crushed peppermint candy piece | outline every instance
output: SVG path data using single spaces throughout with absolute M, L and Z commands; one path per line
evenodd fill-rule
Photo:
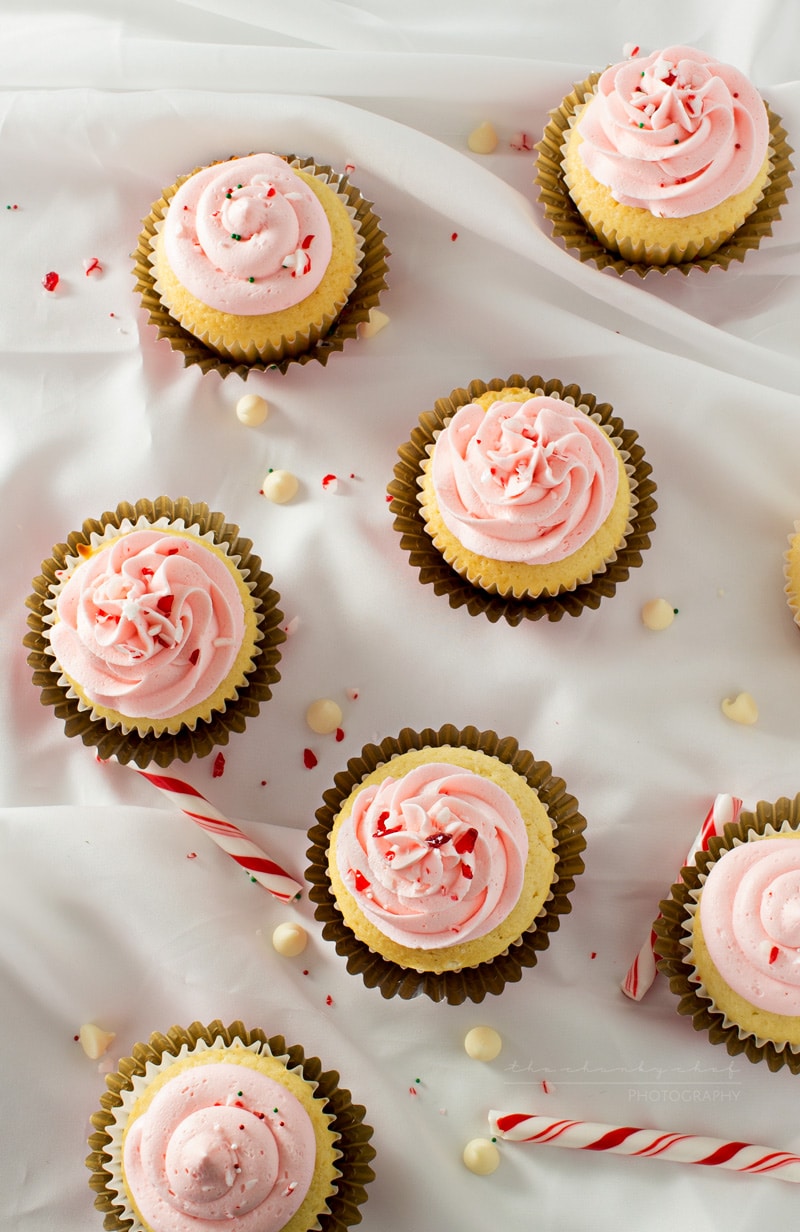
M 356 688 L 348 688 L 346 691 L 346 696 L 349 700 L 353 701 L 358 699 L 360 691 Z
M 225 768 L 225 758 L 223 753 L 219 752 L 214 761 L 212 768 L 212 778 L 218 778 L 223 775 Z
M 334 473 L 329 473 L 324 476 L 322 480 L 322 486 L 324 491 L 336 492 L 338 488 L 338 478 Z
M 303 762 L 306 769 L 313 769 L 318 763 L 318 759 L 314 753 L 310 748 L 305 748 L 303 752 Z
M 42 278 L 42 284 L 45 290 L 49 292 L 54 292 L 56 289 L 60 281 L 58 273 L 54 271 L 50 271 Z
M 98 274 L 103 272 L 103 268 L 97 257 L 93 257 L 84 260 L 83 265 L 86 276 L 96 273 Z
M 530 137 L 526 132 L 520 131 L 512 136 L 509 143 L 511 149 L 522 151 L 529 151 L 533 149 L 532 141 Z
M 639 45 L 627 41 L 623 46 L 622 53 L 626 58 L 635 58 L 639 53 L 640 49 Z
M 300 622 L 299 616 L 294 616 L 281 627 L 287 637 L 291 637 L 298 629 Z

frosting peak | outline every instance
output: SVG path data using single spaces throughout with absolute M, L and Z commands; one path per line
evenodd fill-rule
M 434 762 L 416 767 L 399 779 L 388 778 L 359 792 L 337 838 L 336 853 L 340 874 L 361 909 L 390 939 L 415 948 L 436 949 L 483 936 L 505 919 L 518 900 L 522 887 L 528 842 L 524 821 L 509 795 L 490 779 L 450 764 Z
M 316 1153 L 314 1130 L 308 1114 L 293 1094 L 268 1076 L 245 1065 L 213 1062 L 189 1068 L 163 1085 L 142 1114 L 132 1121 L 124 1141 L 124 1168 L 126 1184 L 141 1215 L 154 1232 L 213 1232 L 223 1224 L 241 1232 L 280 1232 L 303 1201 L 313 1175 Z
M 646 209 L 658 217 L 680 218 L 703 212 L 750 186 L 766 158 L 769 122 L 763 101 L 749 80 L 738 70 L 692 48 L 677 46 L 614 65 L 601 75 L 593 95 L 576 123 L 582 140 L 579 153 L 590 173 L 623 205 Z
M 132 530 L 103 545 L 76 566 L 57 597 L 57 620 L 50 631 L 50 642 L 60 668 L 77 683 L 90 701 L 132 717 L 169 718 L 203 701 L 212 695 L 232 668 L 244 637 L 245 627 L 242 599 L 233 576 L 221 555 L 200 540 L 160 530 Z
M 550 396 L 533 396 L 525 402 L 496 400 L 485 410 L 475 402 L 460 408 L 436 441 L 432 461 L 432 479 L 441 516 L 448 529 L 468 551 L 496 560 L 545 565 L 562 559 L 579 549 L 607 519 L 617 492 L 619 472 L 615 451 L 605 432 L 589 416 L 571 404 Z
M 729 986 L 752 1004 L 766 1011 L 789 1016 L 800 1016 L 800 839 L 775 837 L 747 842 L 724 853 L 711 868 L 700 898 L 700 916 L 704 941 L 716 968 Z
M 164 224 L 164 245 L 170 266 L 183 285 L 200 301 L 219 311 L 248 316 L 270 313 L 292 307 L 310 295 L 320 283 L 331 259 L 332 243 L 329 219 L 312 188 L 280 156 L 257 154 L 204 168 L 188 178 L 174 194 Z

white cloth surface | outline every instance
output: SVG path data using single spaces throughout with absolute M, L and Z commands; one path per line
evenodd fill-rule
M 800 194 L 793 188 L 771 239 L 725 273 L 620 278 L 583 264 L 553 241 L 534 188 L 534 154 L 510 148 L 515 133 L 539 140 L 549 112 L 589 71 L 621 58 L 623 43 L 697 45 L 748 72 L 800 148 L 800 9 L 792 2 L 601 6 L 577 0 L 568 11 L 543 0 L 422 4 L 157 0 L 2 5 L 0 53 L 0 216 L 4 261 L 0 290 L 0 481 L 6 533 L 0 624 L 0 986 L 4 1015 L 0 1227 L 17 1232 L 102 1228 L 83 1169 L 88 1122 L 104 1083 L 72 1037 L 89 1020 L 116 1032 L 110 1060 L 172 1023 L 235 1017 L 288 1037 L 338 1071 L 375 1128 L 376 1174 L 364 1212 L 364 1230 L 517 1227 L 534 1219 L 559 1232 L 670 1228 L 689 1209 L 692 1229 L 750 1229 L 757 1219 L 789 1224 L 792 1186 L 698 1168 L 507 1144 L 493 1177 L 472 1177 L 459 1159 L 465 1142 L 486 1133 L 489 1107 L 679 1130 L 800 1150 L 795 1077 L 731 1058 L 680 1018 L 664 977 L 638 1006 L 618 986 L 717 791 L 737 794 L 749 805 L 796 794 L 800 643 L 783 595 L 782 554 L 800 508 Z M 212 779 L 210 757 L 177 770 L 297 875 L 305 868 L 305 834 L 336 771 L 366 743 L 409 727 L 471 724 L 514 737 L 565 780 L 587 820 L 586 870 L 551 946 L 517 985 L 475 1007 L 384 1000 L 360 982 L 322 939 L 309 904 L 281 907 L 130 769 L 99 763 L 39 701 L 22 648 L 30 583 L 55 542 L 117 502 L 164 494 L 206 501 L 253 541 L 297 629 L 285 644 L 273 698 L 225 750 L 225 775 Z M 407 563 L 385 497 L 398 451 L 423 411 L 455 387 L 517 372 L 562 378 L 608 402 L 640 438 L 657 484 L 656 528 L 642 565 L 595 613 L 510 627 L 450 609 Z M 148 324 L 132 288 L 131 257 L 142 220 L 164 185 L 204 161 L 258 149 L 291 150 L 342 167 L 377 208 L 391 249 L 386 328 L 328 360 L 224 381 L 183 364 Z M 343 707 L 343 741 L 310 733 L 303 712 L 315 697 L 333 697 Z M 268 942 L 274 924 L 298 915 L 312 934 L 303 958 L 281 959 Z M 462 1036 L 480 1022 L 500 1029 L 505 1048 L 491 1065 L 468 1060 Z M 268 505 L 258 491 L 269 467 L 295 471 L 302 487 L 291 505 Z M 742 728 L 722 716 L 720 702 L 744 689 L 759 702 L 759 723 Z M 653 634 L 639 620 L 642 603 L 661 595 L 680 610 L 670 629 Z M 233 408 L 243 392 L 264 394 L 272 413 L 257 430 L 239 424 Z M 489 119 L 501 139 L 493 156 L 470 154 L 466 136 Z M 61 276 L 53 295 L 40 282 L 50 269 Z M 340 476 L 337 492 L 322 490 L 326 473 Z

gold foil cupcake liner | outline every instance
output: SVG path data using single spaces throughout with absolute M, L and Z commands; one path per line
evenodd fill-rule
M 251 371 L 278 371 L 284 374 L 292 363 L 304 364 L 314 359 L 325 366 L 331 353 L 342 350 L 346 341 L 357 338 L 359 324 L 368 320 L 371 307 L 379 305 L 381 292 L 386 289 L 389 251 L 386 245 L 386 238 L 373 207 L 350 182 L 348 175 L 338 173 L 330 166 L 317 164 L 314 159 L 290 154 L 279 155 L 290 165 L 323 178 L 346 200 L 363 247 L 361 266 L 354 289 L 329 331 L 304 351 L 273 360 L 238 361 L 224 358 L 182 327 L 161 302 L 151 264 L 152 242 L 165 217 L 171 198 L 180 185 L 202 168 L 198 167 L 177 179 L 154 204 L 143 222 L 138 244 L 132 256 L 134 260 L 135 287 L 149 316 L 149 323 L 157 328 L 159 338 L 166 338 L 172 348 L 183 355 L 184 366 L 198 364 L 203 372 L 216 371 L 222 379 L 234 372 L 245 381 Z
M 195 757 L 206 757 L 215 747 L 227 744 L 231 733 L 244 731 L 247 721 L 257 715 L 261 705 L 272 696 L 272 687 L 279 679 L 280 644 L 285 641 L 278 594 L 272 587 L 273 578 L 263 570 L 250 541 L 239 537 L 238 527 L 225 522 L 224 516 L 186 498 L 158 497 L 155 501 L 141 499 L 133 505 L 123 501 L 114 510 L 84 522 L 81 530 L 70 533 L 66 542 L 55 545 L 51 556 L 42 563 L 41 574 L 33 580 L 33 592 L 26 600 L 29 630 L 24 639 L 35 686 L 39 688 L 42 705 L 54 707 L 56 716 L 64 721 L 66 735 L 79 737 L 102 760 L 117 759 L 121 764 L 132 762 L 143 768 L 151 764 L 165 767 L 175 760 L 186 762 Z M 183 521 L 187 529 L 196 527 L 199 535 L 211 534 L 216 542 L 226 545 L 230 556 L 239 558 L 237 567 L 251 592 L 258 623 L 254 660 L 236 694 L 223 709 L 175 733 L 147 734 L 108 725 L 104 719 L 96 718 L 65 684 L 49 643 L 51 612 L 49 603 L 61 585 L 60 576 L 81 545 L 90 545 L 94 536 L 103 537 L 106 526 L 119 527 L 125 522 L 135 523 L 141 517 L 152 523 L 166 518 L 169 522 Z
M 470 727 L 460 730 L 450 724 L 437 730 L 427 729 L 417 732 L 405 727 L 398 735 L 364 747 L 359 757 L 349 760 L 346 769 L 335 776 L 334 787 L 323 793 L 324 804 L 316 813 L 317 823 L 309 832 L 308 867 L 309 897 L 315 905 L 315 917 L 323 924 L 323 938 L 333 943 L 339 955 L 345 957 L 348 972 L 360 976 L 367 987 L 379 989 L 383 997 L 408 999 L 424 994 L 434 1001 L 458 1005 L 466 1001 L 481 1002 L 487 994 L 499 995 L 507 984 L 520 981 L 524 971 L 536 965 L 539 953 L 549 947 L 550 935 L 558 929 L 561 915 L 571 912 L 570 896 L 577 878 L 584 870 L 585 820 L 563 780 L 553 776 L 551 766 L 521 748 L 515 739 Z M 442 973 L 417 972 L 385 959 L 359 940 L 345 925 L 332 893 L 327 871 L 330 831 L 345 799 L 367 775 L 399 753 L 444 745 L 461 746 L 486 753 L 511 766 L 537 793 L 553 824 L 556 862 L 551 892 L 535 921 L 507 951 L 476 966 Z
M 360 1208 L 368 1198 L 366 1187 L 376 1176 L 371 1166 L 376 1153 L 370 1141 L 374 1130 L 365 1122 L 366 1108 L 353 1102 L 350 1092 L 339 1085 L 339 1075 L 334 1071 L 323 1071 L 320 1059 L 306 1056 L 300 1045 L 287 1045 L 283 1036 L 268 1037 L 261 1029 L 248 1029 L 238 1020 L 226 1026 L 218 1019 L 207 1025 L 196 1022 L 187 1027 L 173 1026 L 166 1034 L 154 1033 L 148 1043 L 135 1044 L 131 1056 L 120 1060 L 117 1072 L 106 1077 L 107 1089 L 100 1098 L 101 1108 L 90 1117 L 94 1130 L 89 1139 L 90 1152 L 85 1162 L 91 1173 L 89 1184 L 96 1195 L 94 1204 L 103 1215 L 106 1232 L 131 1232 L 132 1213 L 123 1191 L 119 1164 L 121 1125 L 117 1117 L 127 1115 L 127 1107 L 165 1061 L 170 1064 L 179 1057 L 205 1048 L 241 1046 L 254 1052 L 274 1056 L 316 1088 L 316 1096 L 326 1100 L 324 1112 L 337 1139 L 335 1191 L 314 1225 L 324 1232 L 337 1232 L 362 1220 Z
M 715 860 L 727 850 L 747 841 L 749 837 L 800 829 L 800 794 L 792 799 L 783 797 L 774 802 L 759 802 L 753 812 L 742 811 L 738 821 L 725 826 L 722 835 L 710 838 L 708 850 L 696 853 L 695 864 L 681 868 L 680 880 L 671 887 L 670 896 L 660 903 L 660 917 L 652 924 L 656 937 L 657 968 L 668 977 L 671 990 L 679 998 L 678 1013 L 691 1017 L 694 1030 L 706 1032 L 712 1043 L 723 1045 L 731 1056 L 745 1055 L 752 1063 L 765 1062 L 772 1072 L 786 1067 L 794 1074 L 800 1073 L 800 1047 L 763 1039 L 732 1022 L 718 1009 L 700 984 L 696 970 L 691 960 L 689 931 L 698 895 Z
M 605 248 L 587 227 L 568 192 L 562 165 L 563 143 L 575 115 L 590 94 L 602 74 L 596 71 L 581 83 L 576 83 L 572 91 L 551 114 L 542 138 L 535 147 L 538 153 L 535 182 L 540 190 L 538 199 L 542 203 L 554 237 L 563 241 L 567 249 L 576 249 L 582 262 L 595 264 L 598 269 L 612 269 L 621 275 L 630 270 L 642 278 L 655 271 L 663 274 L 676 269 L 685 276 L 697 269 L 706 272 L 715 267 L 727 268 L 733 260 L 743 261 L 750 250 L 757 248 L 764 237 L 772 234 L 772 226 L 780 217 L 780 206 L 786 202 L 793 168 L 790 156 L 793 152 L 780 118 L 766 105 L 769 123 L 772 170 L 761 201 L 732 236 L 710 255 L 700 258 L 657 265 L 627 260 Z
M 392 502 L 395 530 L 401 535 L 400 547 L 409 553 L 411 567 L 418 569 L 420 584 L 432 584 L 436 593 L 447 597 L 452 608 L 466 607 L 471 615 L 484 615 L 493 623 L 503 618 L 514 627 L 524 620 L 559 620 L 566 614 L 577 617 L 585 608 L 596 609 L 603 598 L 614 596 L 617 586 L 628 577 L 631 569 L 642 565 L 642 554 L 650 545 L 650 532 L 655 528 L 656 486 L 635 432 L 625 427 L 609 403 L 598 403 L 594 395 L 581 392 L 578 386 L 536 375 L 526 378 L 516 374 L 487 382 L 473 380 L 466 389 L 454 389 L 448 398 L 437 399 L 433 411 L 422 413 L 409 441 L 399 448 L 393 479 L 387 490 Z M 506 388 L 527 388 L 570 401 L 583 408 L 614 437 L 626 458 L 633 499 L 629 530 L 613 561 L 588 581 L 557 595 L 518 599 L 485 592 L 457 573 L 444 559 L 426 530 L 418 498 L 422 467 L 439 432 L 458 409 L 489 391 Z

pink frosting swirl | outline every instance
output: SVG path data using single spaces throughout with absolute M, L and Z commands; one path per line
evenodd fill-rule
M 241 596 L 231 572 L 217 554 L 199 540 L 148 528 L 123 534 L 76 566 L 57 597 L 57 620 L 50 632 L 51 647 L 62 670 L 78 684 L 91 702 L 132 717 L 169 718 L 209 698 L 230 671 L 241 646 L 245 627 Z
M 659 217 L 681 218 L 707 211 L 749 186 L 764 162 L 768 141 L 768 120 L 764 102 L 748 79 L 738 70 L 690 47 L 674 46 L 642 58 L 618 63 L 602 73 L 592 100 L 577 123 L 583 141 L 578 151 L 593 177 L 608 188 L 617 203 L 642 208 Z
M 331 230 L 326 214 L 313 190 L 277 155 L 257 154 L 202 169 L 185 181 L 173 196 L 164 225 L 164 243 L 168 262 L 181 283 L 200 301 L 217 310 L 243 316 L 271 313 L 289 308 L 309 296 L 321 281 L 332 255 Z
M 612 508 L 620 479 L 616 452 L 604 431 L 586 414 L 558 398 L 541 396 L 522 402 L 495 401 L 486 411 L 474 403 L 461 407 L 437 439 L 432 460 L 432 481 L 442 519 L 453 535 L 469 551 L 496 560 L 530 564 L 547 564 L 563 559 L 581 547 L 603 523 Z
M 182 1071 L 157 1092 L 145 1112 L 131 1123 L 124 1141 L 124 1170 L 126 1185 L 143 1219 L 156 1232 L 217 1232 L 222 1222 L 234 1232 L 279 1232 L 301 1204 L 309 1188 L 316 1159 L 315 1133 L 308 1114 L 293 1094 L 261 1072 L 244 1065 L 212 1062 Z
M 700 917 L 704 939 L 710 956 L 721 976 L 732 989 L 752 1004 L 768 1012 L 792 1016 L 800 1016 L 800 839 L 776 838 L 748 842 L 725 852 L 711 868 L 700 898 Z
M 505 919 L 516 903 L 521 892 L 528 847 L 527 830 L 518 809 L 506 792 L 489 779 L 447 763 L 430 763 L 416 767 L 398 780 L 391 778 L 363 789 L 356 797 L 350 817 L 343 823 L 335 846 L 340 875 L 363 912 L 389 938 L 405 946 L 433 950 L 483 936 Z

